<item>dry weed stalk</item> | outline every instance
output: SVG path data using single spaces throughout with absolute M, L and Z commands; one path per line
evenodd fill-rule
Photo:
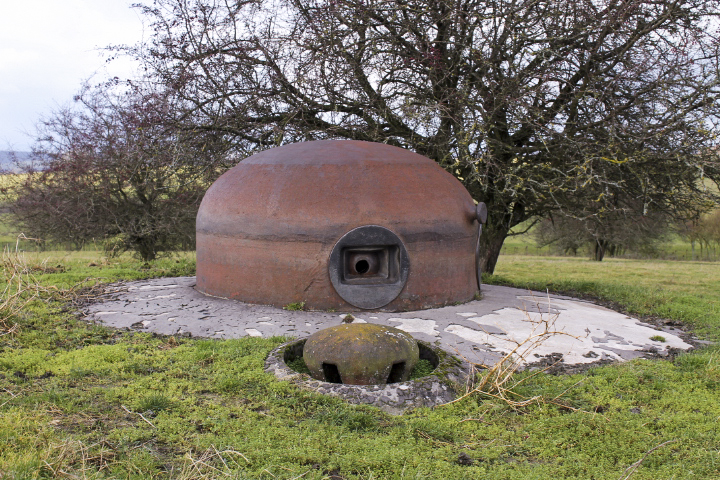
M 225 477 L 230 477 L 234 476 L 230 465 L 228 465 L 228 461 L 232 462 L 234 467 L 238 467 L 237 456 L 245 460 L 246 464 L 251 463 L 242 453 L 229 449 L 218 451 L 214 444 L 197 458 L 193 458 L 190 453 L 186 453 L 184 457 L 185 461 L 181 472 L 175 478 L 179 480 L 204 479 L 211 479 Z M 212 462 L 218 465 L 218 467 L 211 465 Z M 237 459 L 230 459 L 234 456 Z M 226 457 L 229 457 L 227 462 Z
M 559 360 L 519 380 L 515 380 L 515 373 L 527 363 L 527 359 L 544 343 L 556 335 L 565 335 L 575 338 L 579 338 L 557 329 L 554 325 L 560 313 L 543 315 L 539 301 L 535 301 L 539 315 L 535 320 L 525 309 L 523 312 L 525 316 L 524 321 L 533 325 L 531 331 L 526 338 L 518 341 L 511 338 L 504 338 L 504 340 L 513 343 L 514 347 L 492 366 L 474 363 L 465 358 L 471 366 L 471 370 L 465 394 L 447 404 L 458 402 L 471 395 L 477 394 L 497 399 L 514 408 L 518 408 L 541 402 L 554 403 L 570 409 L 575 410 L 571 407 L 557 403 L 559 396 L 551 400 L 545 400 L 539 395 L 527 398 L 514 391 L 516 387 L 537 375 L 546 371 L 557 364 Z M 469 383 L 481 369 L 486 371 L 476 383 Z M 549 313 L 551 310 L 551 301 L 548 293 L 547 304 Z M 485 332 L 494 337 L 493 333 Z
M 36 242 L 36 244 L 42 243 L 42 239 L 27 237 L 24 233 L 20 233 L 17 237 L 16 240 L 15 253 L 16 255 L 19 251 L 20 241 L 23 240 L 27 240 Z
M 0 336 L 16 333 L 19 327 L 12 320 L 24 307 L 45 292 L 47 288 L 41 286 L 28 266 L 23 256 L 16 252 L 12 254 L 6 247 L 2 254 L 2 273 L 3 277 L 0 281 L 4 282 L 4 288 L 0 296 Z
M 43 460 L 44 468 L 54 478 L 86 479 L 101 478 L 103 470 L 107 469 L 115 459 L 115 452 L 101 444 L 85 445 L 82 441 L 68 440 L 60 444 L 50 446 L 48 456 Z
M 67 289 L 42 285 L 35 276 L 34 272 L 44 273 L 57 271 L 57 267 L 47 267 L 47 259 L 39 264 L 29 265 L 22 252 L 11 252 L 8 248 L 4 248 L 0 260 L 2 271 L 0 281 L 4 286 L 0 296 L 0 336 L 16 334 L 19 330 L 19 326 L 13 320 L 27 305 L 37 299 L 52 299 L 76 303 L 97 296 L 97 292 L 87 288 L 88 283 L 94 283 L 91 279 L 87 279 Z

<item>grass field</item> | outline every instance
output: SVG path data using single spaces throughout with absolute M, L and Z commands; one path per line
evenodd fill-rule
M 516 374 L 518 396 L 540 395 L 544 400 L 519 409 L 486 395 L 476 394 L 456 404 L 390 416 L 372 407 L 354 406 L 280 382 L 261 370 L 266 354 L 285 339 L 250 338 L 221 341 L 163 337 L 108 329 L 80 321 L 71 306 L 43 293 L 17 315 L 6 319 L 6 328 L 16 323 L 19 329 L 0 338 L 0 478 L 76 478 L 403 479 L 720 479 L 720 348 L 709 347 L 668 360 L 642 360 L 595 368 L 583 374 L 561 376 Z M 692 325 L 705 339 L 720 340 L 720 267 L 709 263 L 618 260 L 595 263 L 584 259 L 503 255 L 489 282 L 575 293 L 599 298 L 641 315 L 658 316 Z M 143 265 L 127 256 L 106 260 L 97 252 L 29 254 L 25 262 L 44 288 L 139 278 L 193 274 L 193 255 L 182 255 Z
M 708 261 L 715 262 L 720 261 L 720 251 L 717 247 L 708 249 L 701 249 L 697 243 L 693 254 L 691 243 L 675 237 L 657 244 L 654 251 L 637 252 L 631 251 L 619 256 L 619 258 L 636 259 L 658 259 L 688 261 Z M 538 247 L 532 236 L 526 235 L 508 238 L 504 243 L 501 254 L 508 255 L 553 256 L 565 256 L 558 252 L 550 246 Z M 593 255 L 588 245 L 583 248 L 579 249 L 576 256 L 566 255 L 571 258 L 588 259 Z M 604 258 L 609 259 L 614 257 L 607 256 Z

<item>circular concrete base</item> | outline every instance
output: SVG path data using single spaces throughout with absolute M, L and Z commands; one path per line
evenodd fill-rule
M 274 349 L 268 356 L 265 363 L 265 371 L 274 374 L 278 379 L 292 382 L 301 387 L 323 394 L 340 397 L 352 404 L 368 404 L 373 405 L 391 414 L 401 414 L 408 409 L 420 407 L 432 407 L 450 402 L 462 394 L 471 369 L 468 364 L 462 362 L 450 355 L 443 355 L 432 374 L 415 380 L 379 385 L 357 385 L 330 383 L 314 379 L 308 375 L 299 373 L 288 367 L 284 360 L 286 349 L 301 348 L 305 338 L 286 343 Z
M 396 313 L 375 312 L 353 313 L 356 322 L 368 322 L 396 327 L 411 334 L 416 339 L 436 345 L 470 363 L 489 366 L 497 362 L 521 343 L 524 347 L 522 361 L 528 365 L 550 359 L 561 364 L 574 365 L 626 360 L 643 356 L 667 355 L 672 349 L 688 349 L 692 347 L 679 336 L 683 333 L 676 329 L 662 329 L 595 304 L 564 296 L 550 295 L 507 287 L 483 285 L 482 298 L 465 304 L 425 310 Z M 212 338 L 234 338 L 246 336 L 280 336 L 305 337 L 323 328 L 341 324 L 346 312 L 291 311 L 275 307 L 248 304 L 237 301 L 207 296 L 194 289 L 195 277 L 178 277 L 147 280 L 107 285 L 102 300 L 86 306 L 86 318 L 112 327 L 134 329 L 168 335 L 187 335 Z

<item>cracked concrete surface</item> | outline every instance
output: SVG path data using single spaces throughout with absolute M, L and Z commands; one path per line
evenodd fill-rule
M 687 349 L 692 347 L 671 330 L 663 331 L 625 315 L 591 303 L 563 296 L 550 295 L 507 287 L 483 285 L 482 299 L 455 306 L 408 312 L 352 312 L 356 322 L 368 322 L 398 327 L 418 339 L 433 343 L 472 362 L 488 365 L 493 364 L 520 342 L 549 330 L 555 332 L 535 348 L 527 360 L 531 362 L 550 354 L 562 354 L 565 364 L 581 364 L 604 360 L 626 360 L 649 354 L 666 354 L 670 348 Z M 274 336 L 305 337 L 321 329 L 340 324 L 346 312 L 289 311 L 278 308 L 207 296 L 194 289 L 195 277 L 155 279 L 108 285 L 101 301 L 86 307 L 87 320 L 118 328 L 127 328 L 167 335 L 190 335 L 194 337 L 233 338 L 248 336 Z

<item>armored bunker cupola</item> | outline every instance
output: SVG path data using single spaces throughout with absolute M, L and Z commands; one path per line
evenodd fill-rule
M 302 301 L 309 309 L 381 309 L 389 311 L 412 310 L 471 300 L 478 289 L 476 259 L 479 210 L 462 184 L 432 160 L 402 148 L 370 142 L 330 140 L 292 144 L 267 150 L 247 158 L 221 176 L 206 193 L 197 215 L 197 289 L 207 294 L 254 303 L 282 306 Z

